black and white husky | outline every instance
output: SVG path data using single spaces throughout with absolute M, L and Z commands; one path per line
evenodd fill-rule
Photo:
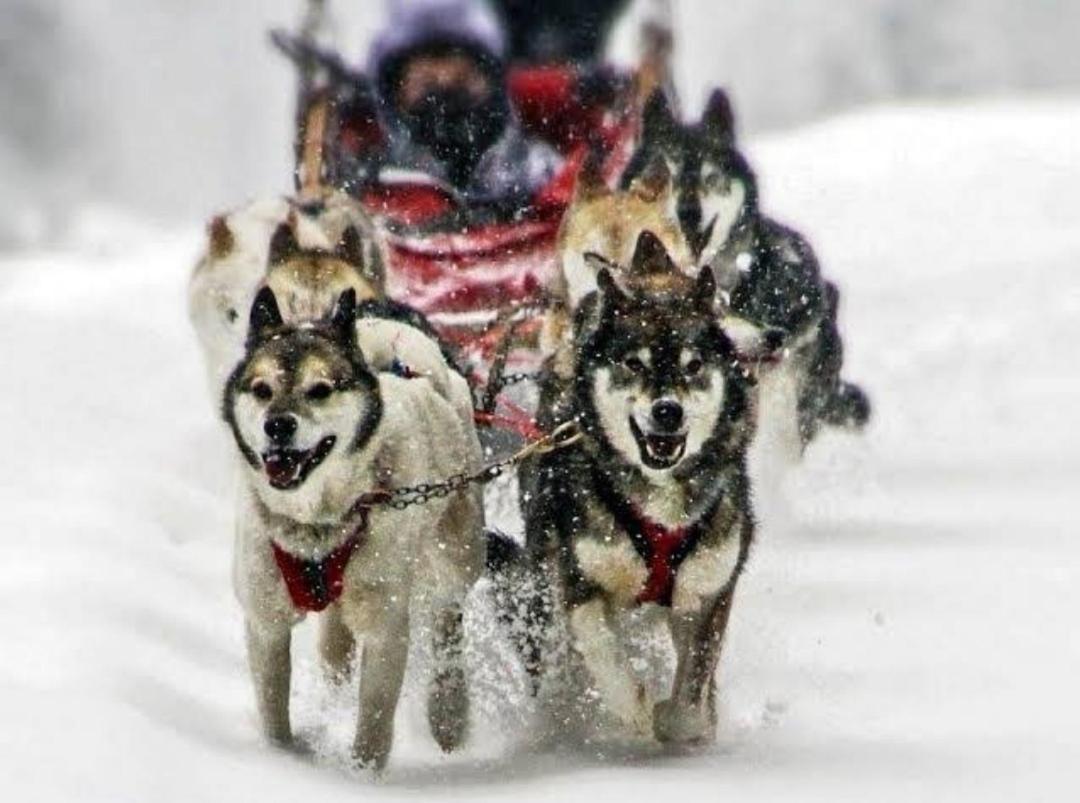
M 715 281 L 709 268 L 689 278 L 671 262 L 658 238 L 644 232 L 629 270 L 620 271 L 621 286 L 607 268 L 598 273 L 599 291 L 588 298 L 577 316 L 575 369 L 568 386 L 547 391 L 546 423 L 577 419 L 586 435 L 577 445 L 542 457 L 527 467 L 522 476 L 528 559 L 539 576 L 537 597 L 527 607 L 534 619 L 562 611 L 570 642 L 606 708 L 633 731 L 670 743 L 709 740 L 715 729 L 715 671 L 737 581 L 749 553 L 754 528 L 745 455 L 754 430 L 754 380 L 740 363 L 715 314 Z M 620 613 L 644 605 L 657 606 L 667 614 L 677 658 L 674 685 L 668 698 L 655 702 L 631 670 L 616 621 Z M 543 671 L 544 630 L 533 626 L 518 643 L 534 673 Z
M 479 468 L 480 453 L 464 379 L 449 371 L 437 345 L 409 324 L 381 317 L 358 320 L 354 289 L 341 293 L 328 318 L 304 323 L 284 320 L 272 287 L 264 287 L 254 298 L 245 355 L 226 383 L 223 411 L 238 448 L 243 475 L 234 567 L 234 586 L 245 615 L 249 661 L 264 732 L 272 741 L 286 744 L 292 739 L 289 711 L 291 629 L 309 613 L 321 612 L 321 653 L 329 670 L 346 674 L 355 645 L 360 644 L 360 710 L 353 755 L 361 765 L 381 770 L 390 754 L 394 718 L 411 638 L 418 632 L 431 632 L 436 664 L 427 710 L 433 735 L 444 750 L 453 750 L 466 735 L 468 698 L 463 658 L 462 601 L 484 567 L 482 501 L 475 491 L 460 491 L 402 511 L 378 507 L 354 516 L 349 511 L 361 493 L 437 480 Z M 377 370 L 404 362 L 410 370 Z
M 839 379 L 844 354 L 837 324 L 838 291 L 835 285 L 824 280 L 812 248 L 803 236 L 760 212 L 755 174 L 736 145 L 734 115 L 726 94 L 718 89 L 712 96 L 699 124 L 685 126 L 677 120 L 661 90 L 652 95 L 643 114 L 642 141 L 622 180 L 629 182 L 658 155 L 666 159 L 677 182 L 677 217 L 699 263 L 712 267 L 725 298 L 729 317 L 724 330 L 739 337 L 735 317 L 748 323 L 747 335 L 756 330 L 771 329 L 784 333 L 785 364 L 790 369 L 778 376 L 779 385 L 790 384 L 800 442 L 804 445 L 812 439 L 823 423 L 841 426 L 863 426 L 870 416 L 869 399 L 859 387 Z

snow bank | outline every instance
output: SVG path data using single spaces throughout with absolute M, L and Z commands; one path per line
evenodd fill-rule
M 1063 800 L 1079 780 L 1075 712 L 1080 650 L 1072 619 L 1080 606 L 1080 550 L 1073 501 L 1080 473 L 1080 385 L 1075 344 L 1080 336 L 1080 233 L 1070 220 L 1080 206 L 1080 143 L 1062 133 L 1078 128 L 1080 103 L 880 109 L 753 144 L 767 206 L 811 234 L 827 271 L 842 284 L 850 373 L 874 393 L 877 421 L 865 438 L 826 436 L 762 510 L 763 534 L 740 592 L 722 671 L 720 742 L 708 750 L 679 754 L 608 749 L 532 752 L 526 747 L 528 710 L 507 654 L 490 637 L 481 639 L 474 743 L 465 755 L 441 758 L 424 730 L 415 683 L 409 688 L 389 776 L 377 786 L 341 768 L 355 703 L 350 690 L 326 689 L 298 649 L 297 720 L 313 756 L 285 756 L 260 744 L 242 652 L 240 619 L 228 581 L 231 541 L 230 448 L 208 406 L 192 334 L 184 317 L 184 287 L 200 231 L 155 231 L 102 214 L 87 219 L 69 250 L 0 261 L 0 331 L 8 380 L 0 399 L 6 457 L 0 466 L 0 622 L 5 639 L 0 666 L 0 771 L 7 800 L 145 801 L 425 799 L 594 799 L 915 800 Z M 472 623 L 485 626 L 478 600 Z

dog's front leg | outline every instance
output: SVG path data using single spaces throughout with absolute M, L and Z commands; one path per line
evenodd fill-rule
M 715 673 L 732 605 L 735 584 L 733 581 L 721 594 L 710 600 L 704 600 L 698 608 L 673 611 L 671 619 L 672 634 L 677 654 L 677 666 L 671 697 L 656 704 L 654 712 L 655 734 L 658 741 L 683 743 L 711 741 L 715 735 Z
M 449 753 L 461 745 L 467 732 L 469 715 L 468 691 L 464 661 L 464 633 L 462 609 L 460 603 L 451 603 L 437 610 L 433 618 L 433 647 L 435 667 L 428 699 L 428 713 L 429 725 L 433 736 L 443 751 Z
M 288 625 L 263 623 L 248 619 L 246 623 L 246 640 L 249 664 L 255 689 L 257 706 L 264 734 L 273 744 L 288 745 L 292 742 L 289 708 L 291 665 L 291 629 Z
M 347 681 L 350 676 L 351 664 L 355 649 L 355 642 L 352 633 L 344 622 L 339 604 L 333 604 L 322 614 L 319 633 L 319 651 L 326 674 L 332 681 Z
M 645 688 L 633 675 L 616 633 L 611 624 L 607 606 L 603 600 L 596 598 L 573 608 L 570 613 L 570 628 L 575 648 L 582 656 L 587 670 L 606 708 L 637 735 L 644 736 L 652 734 L 652 713 Z
M 407 661 L 409 637 L 409 622 L 407 602 L 391 602 L 389 595 L 373 594 L 363 600 L 361 611 L 346 609 L 346 619 L 358 639 L 362 638 L 361 659 L 360 702 L 357 728 L 352 755 L 360 765 L 378 772 L 385 768 L 393 742 L 394 719 Z

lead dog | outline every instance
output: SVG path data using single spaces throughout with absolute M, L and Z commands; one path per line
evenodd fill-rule
M 289 709 L 291 629 L 309 613 L 322 612 L 321 652 L 327 666 L 336 673 L 347 672 L 354 643 L 361 644 L 360 710 L 353 752 L 360 765 L 381 770 L 391 751 L 394 716 L 404 674 L 410 638 L 429 630 L 433 640 L 435 671 L 427 703 L 432 734 L 445 752 L 455 749 L 465 737 L 468 719 L 468 694 L 463 660 L 462 601 L 484 567 L 482 501 L 477 491 L 462 491 L 399 511 L 379 507 L 355 517 L 349 512 L 360 493 L 441 479 L 479 467 L 480 447 L 452 375 L 404 370 L 377 373 L 359 346 L 355 290 L 342 291 L 329 317 L 314 322 L 290 323 L 284 319 L 273 288 L 263 287 L 251 307 L 245 353 L 226 384 L 222 409 L 241 457 L 243 475 L 234 569 L 235 591 L 245 614 L 248 654 L 263 731 L 272 742 L 289 743 L 292 738 Z M 398 338 L 384 344 L 383 361 L 414 360 L 418 365 L 441 359 L 437 347 L 423 349 L 419 340 Z M 384 325 L 400 335 L 406 323 L 378 318 L 374 338 Z
M 527 560 L 536 575 L 536 593 L 520 602 L 532 619 L 517 642 L 531 671 L 540 673 L 552 624 L 544 619 L 563 611 L 572 647 L 581 658 L 605 707 L 634 732 L 653 735 L 663 742 L 690 742 L 711 739 L 715 726 L 715 671 L 738 578 L 748 557 L 754 530 L 745 455 L 754 431 L 754 378 L 739 364 L 733 345 L 720 328 L 714 306 L 715 282 L 708 268 L 692 279 L 679 270 L 656 237 L 643 232 L 621 288 L 607 269 L 598 272 L 599 291 L 585 301 L 575 323 L 576 365 L 568 388 L 546 394 L 561 400 L 562 408 L 543 411 L 550 421 L 578 420 L 586 436 L 577 445 L 536 459 L 522 474 Z M 644 605 L 657 606 L 666 614 L 678 658 L 674 685 L 668 698 L 654 703 L 631 672 L 615 622 L 621 611 Z

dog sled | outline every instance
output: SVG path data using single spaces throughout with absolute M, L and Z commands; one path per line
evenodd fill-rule
M 322 164 L 307 168 L 308 180 L 323 181 L 352 195 L 379 223 L 387 245 L 387 295 L 423 313 L 447 341 L 453 344 L 483 382 L 495 360 L 508 371 L 530 371 L 538 366 L 536 340 L 547 288 L 557 273 L 556 239 L 563 215 L 571 201 L 577 174 L 591 150 L 604 153 L 602 173 L 613 184 L 631 159 L 640 127 L 640 108 L 646 87 L 662 83 L 670 53 L 670 35 L 654 25 L 643 29 L 644 56 L 641 68 L 633 74 L 598 65 L 567 62 L 513 65 L 508 72 L 508 92 L 511 106 L 525 133 L 550 145 L 562 158 L 562 166 L 512 217 L 466 201 L 454 188 L 423 172 L 395 169 L 357 170 L 385 145 L 376 99 L 366 77 L 347 66 L 338 56 L 315 45 L 320 6 L 317 2 L 297 37 L 279 30 L 270 34 L 276 46 L 297 64 L 299 78 L 297 172 L 303 173 L 304 140 L 311 137 L 312 110 L 325 101 L 325 117 L 316 125 Z
M 553 146 L 565 160 L 559 170 L 532 198 L 525 210 L 509 221 L 491 217 L 485 209 L 470 208 L 454 189 L 422 173 L 383 169 L 375 180 L 346 188 L 382 223 L 387 247 L 387 289 L 390 296 L 419 310 L 484 375 L 512 328 L 515 342 L 530 343 L 539 323 L 535 315 L 557 270 L 556 239 L 562 217 L 571 199 L 577 174 L 590 148 L 605 152 L 604 173 L 613 179 L 623 171 L 635 145 L 636 121 L 632 107 L 617 102 L 582 105 L 577 70 L 570 65 L 516 70 L 510 78 L 511 100 L 526 131 Z M 336 106 L 330 123 L 329 176 L 340 174 L 335 165 L 362 160 L 365 149 L 380 146 L 372 109 Z M 508 357 L 508 367 L 521 371 L 536 366 L 535 348 L 517 348 Z M 624 75 L 614 79 L 621 86 L 629 83 Z

